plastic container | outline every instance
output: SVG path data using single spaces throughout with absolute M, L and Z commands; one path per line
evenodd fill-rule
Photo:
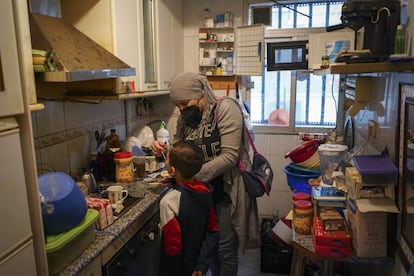
M 339 163 L 346 154 L 349 148 L 345 145 L 337 144 L 322 144 L 318 149 L 319 153 L 321 173 L 322 177 L 322 181 L 324 184 L 331 185 L 333 182 L 332 174 L 338 167 Z
M 87 211 L 87 206 L 85 198 L 82 192 L 70 175 L 60 172 L 49 172 L 38 177 L 39 187 L 41 198 L 43 223 L 45 232 L 48 235 L 56 234 L 68 231 L 81 223 L 84 218 Z
M 318 145 L 316 140 L 311 140 L 313 141 L 308 141 L 304 143 L 300 146 L 289 152 L 285 155 L 285 158 L 289 158 L 296 164 L 304 162 L 310 158 L 314 155 L 314 153 L 318 151 Z
M 297 163 L 295 164 L 304 168 L 313 169 L 319 169 L 320 167 L 320 160 L 319 153 L 318 151 L 314 151 L 316 152 L 310 157 L 306 160 L 303 162 Z
M 134 180 L 134 172 L 132 159 L 132 153 L 128 152 L 117 152 L 114 154 L 115 170 L 115 178 L 116 182 L 130 182 Z
M 384 155 L 358 155 L 353 157 L 354 162 L 356 167 L 361 175 L 362 179 L 362 184 L 370 185 L 396 185 L 398 176 L 398 169 L 389 157 Z
M 307 235 L 311 234 L 312 220 L 313 212 L 312 203 L 308 200 L 298 200 L 294 202 L 293 219 L 293 223 L 295 232 L 299 234 Z
M 320 172 L 316 170 L 316 172 L 304 169 L 305 170 L 296 169 L 289 165 L 286 165 L 283 170 L 286 173 L 288 186 L 294 191 L 298 191 L 300 186 L 301 191 L 311 192 L 311 187 L 308 182 L 309 179 L 316 178 L 320 176 Z
M 46 236 L 46 242 L 45 247 L 47 256 L 49 271 L 50 275 L 54 275 L 60 272 L 65 267 L 76 259 L 95 239 L 95 222 L 99 216 L 99 211 L 92 209 L 87 209 L 87 212 L 83 221 L 77 226 L 69 231 L 55 235 Z

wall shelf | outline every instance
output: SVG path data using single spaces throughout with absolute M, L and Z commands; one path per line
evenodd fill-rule
M 343 64 L 332 64 L 330 67 L 330 74 L 341 74 L 364 73 L 387 72 L 414 72 L 414 61 L 403 61 L 401 62 L 381 62 L 365 63 Z
M 159 91 L 139 92 L 123 93 L 119 94 L 109 95 L 66 95 L 65 98 L 71 100 L 87 101 L 92 100 L 126 100 L 138 98 L 149 97 L 160 96 L 169 94 L 169 90 L 157 90 Z

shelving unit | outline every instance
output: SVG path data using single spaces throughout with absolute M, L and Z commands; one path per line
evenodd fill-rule
M 214 28 L 199 28 L 199 73 L 202 74 L 212 76 L 216 75 L 221 76 L 234 75 L 234 69 L 233 59 L 234 53 L 234 29 L 230 27 L 218 27 Z M 222 70 L 221 74 L 217 74 L 217 67 L 221 66 Z

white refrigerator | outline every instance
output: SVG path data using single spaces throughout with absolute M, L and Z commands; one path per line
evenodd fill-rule
M 0 275 L 23 275 L 27 276 L 48 274 L 40 207 L 37 180 L 36 165 L 29 102 L 35 92 L 35 87 L 31 52 L 31 48 L 27 0 L 2 0 L 0 4 L 0 109 Z

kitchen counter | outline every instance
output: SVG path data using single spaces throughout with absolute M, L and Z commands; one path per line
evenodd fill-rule
M 97 264 L 99 270 L 102 265 L 106 264 L 151 217 L 159 211 L 159 200 L 166 188 L 159 188 L 145 193 L 144 198 L 131 207 L 112 223 L 112 224 L 101 231 L 96 230 L 96 237 L 94 242 L 74 261 L 70 264 L 62 271 L 58 274 L 63 276 L 78 275 L 88 269 L 92 263 Z M 94 275 L 93 273 L 89 275 Z

